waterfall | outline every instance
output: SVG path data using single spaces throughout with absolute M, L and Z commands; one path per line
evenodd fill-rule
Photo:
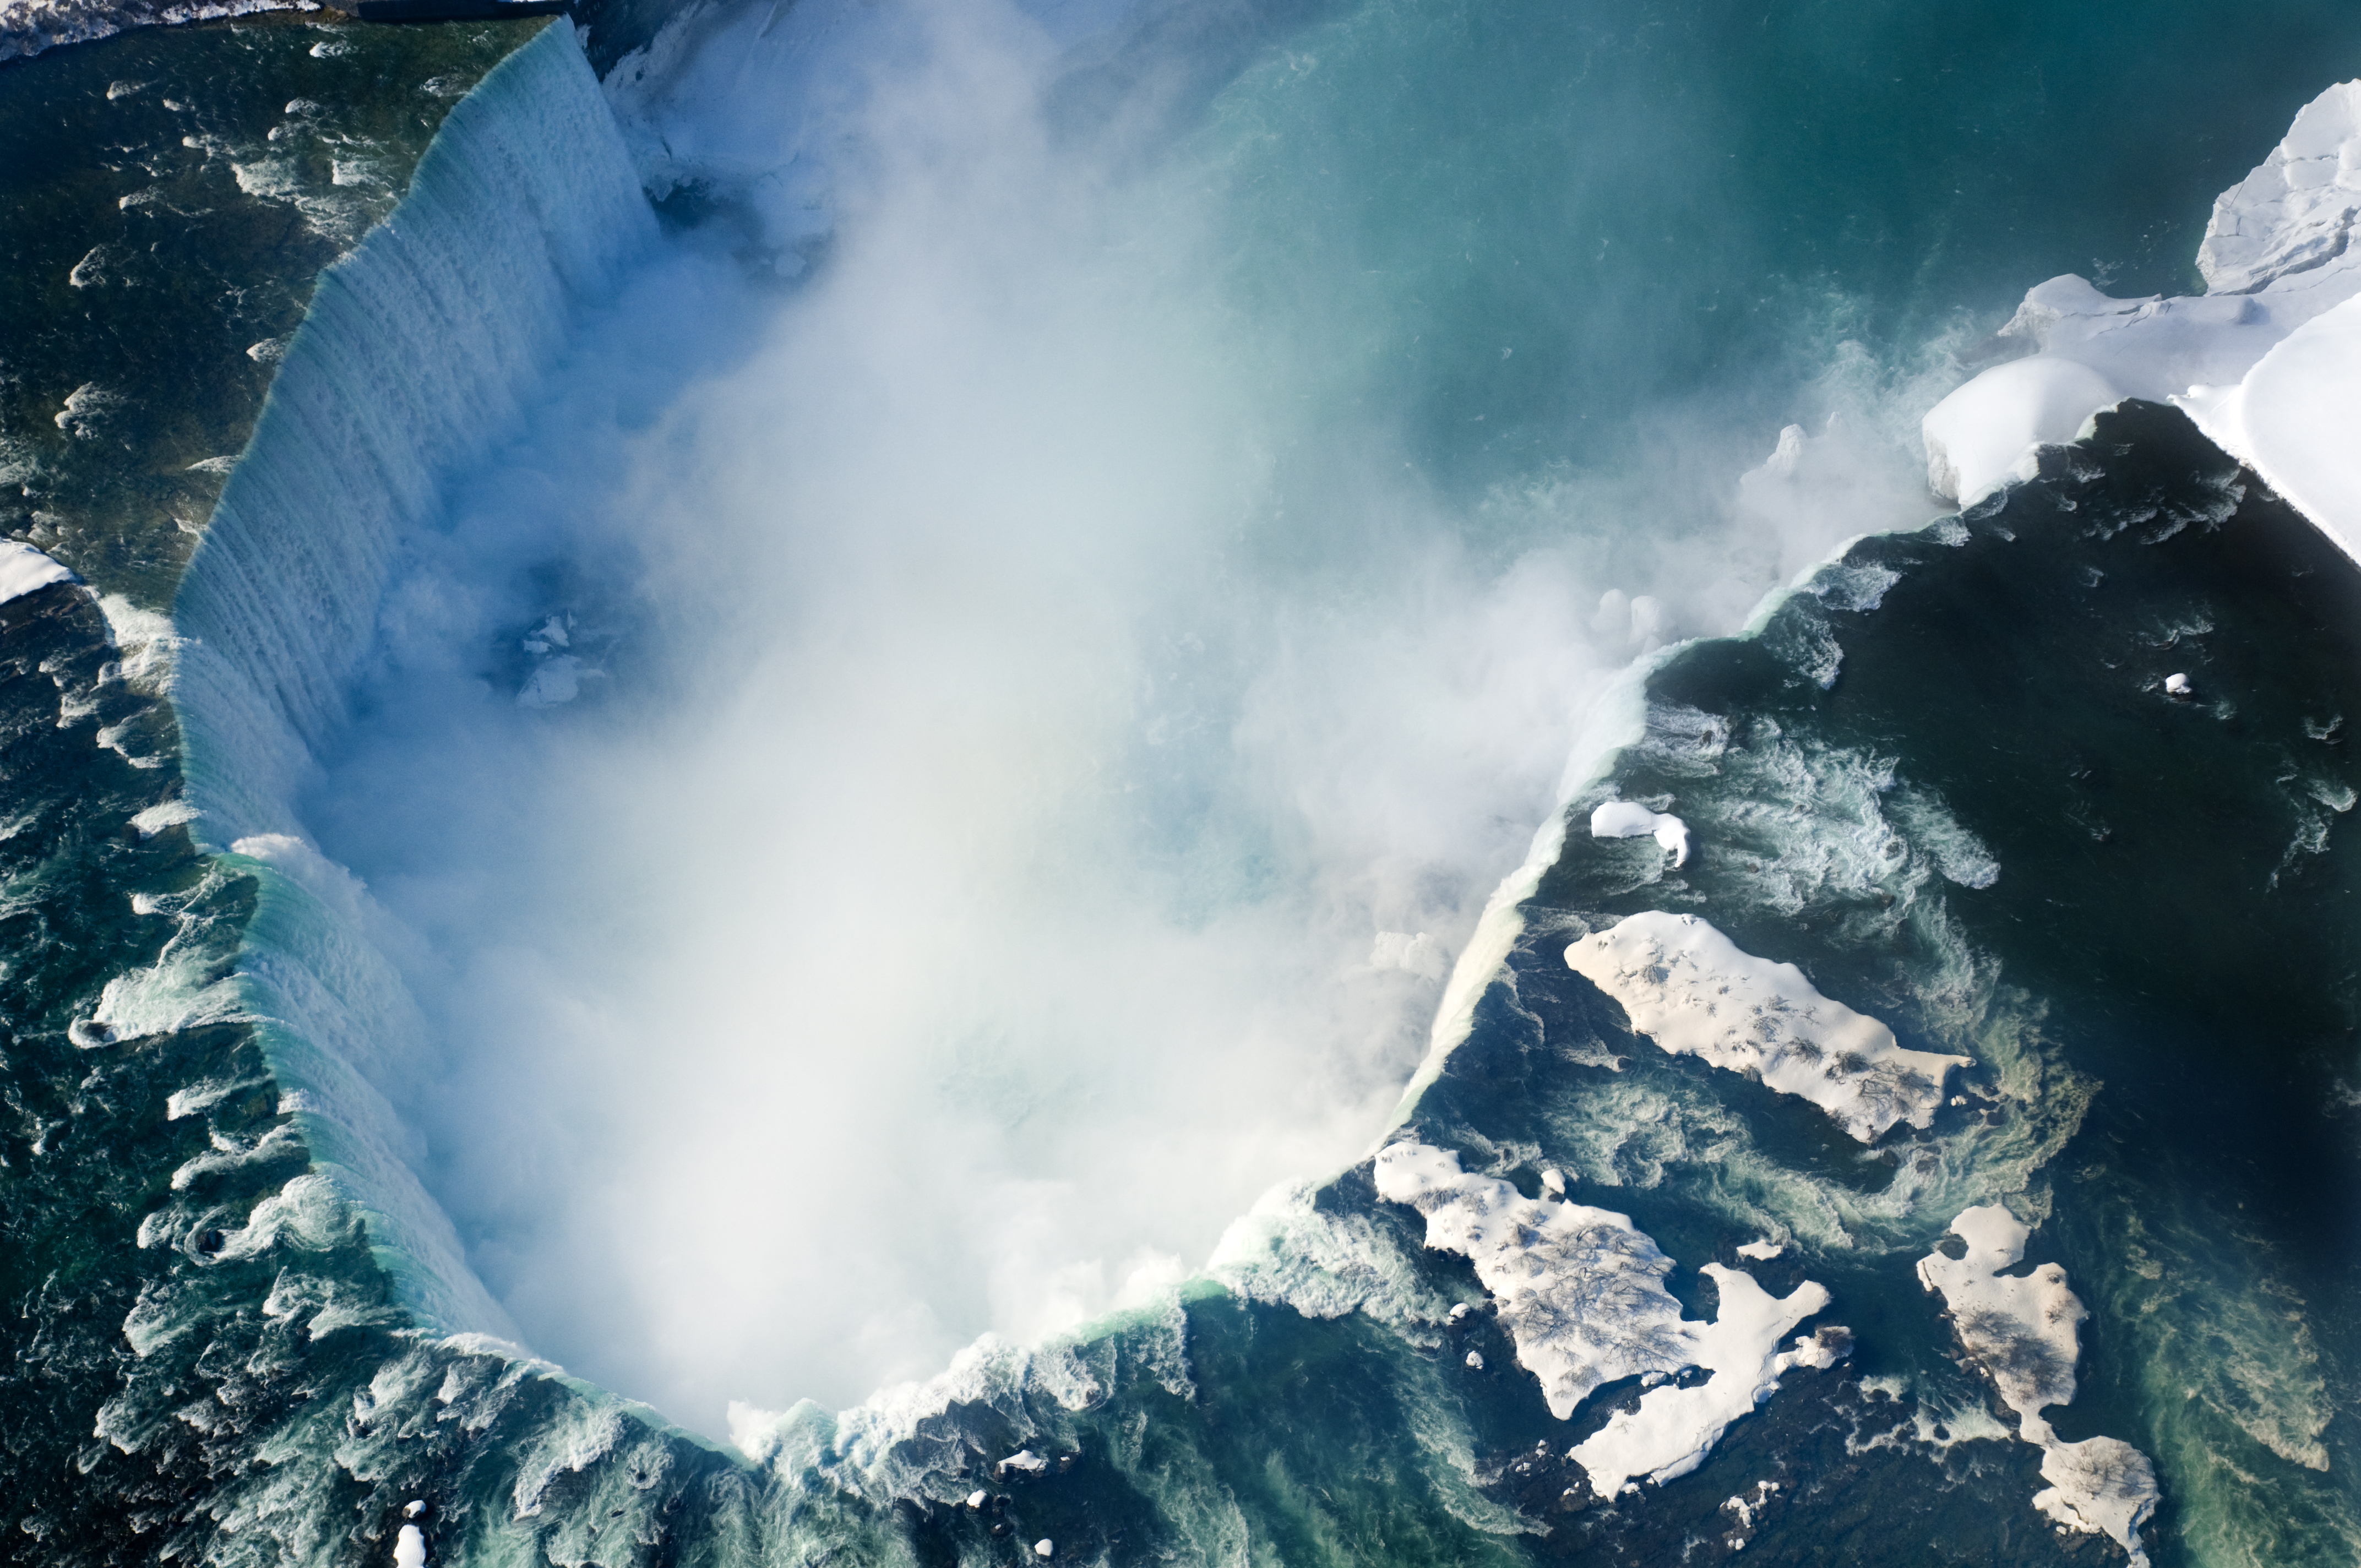
M 356 882 L 306 844 L 291 805 L 320 744 L 344 722 L 346 685 L 370 644 L 388 576 L 406 538 L 434 518 L 447 479 L 482 462 L 510 431 L 561 347 L 578 305 L 601 297 L 657 232 L 621 137 L 573 28 L 553 24 L 493 71 L 447 116 L 394 214 L 326 273 L 179 590 L 173 615 L 181 643 L 173 682 L 193 831 L 260 884 L 239 963 L 242 998 L 314 1162 L 365 1219 L 378 1254 L 408 1306 L 445 1328 L 500 1329 L 504 1320 L 464 1264 L 456 1234 L 405 1159 L 415 1143 L 388 1097 L 426 1056 L 420 1014 L 370 934 L 370 905 Z

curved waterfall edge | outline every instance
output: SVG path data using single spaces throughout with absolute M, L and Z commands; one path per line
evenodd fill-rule
M 482 462 L 517 424 L 583 303 L 601 298 L 655 238 L 655 222 L 575 29 L 553 24 L 496 67 L 447 116 L 393 214 L 321 279 L 315 297 L 180 587 L 173 609 L 177 646 L 171 682 L 192 833 L 261 889 L 237 961 L 240 1011 L 256 1025 L 269 1067 L 322 1176 L 365 1225 L 373 1253 L 405 1306 L 434 1329 L 511 1334 L 514 1329 L 468 1266 L 456 1230 L 412 1168 L 418 1147 L 395 1102 L 433 1058 L 418 1007 L 371 933 L 372 907 L 355 879 L 311 848 L 293 805 L 321 744 L 343 724 L 346 688 L 372 642 L 379 603 L 404 538 L 432 523 L 448 480 Z

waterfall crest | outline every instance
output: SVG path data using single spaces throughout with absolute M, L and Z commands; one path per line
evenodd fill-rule
M 367 1223 L 374 1248 L 408 1305 L 441 1327 L 503 1331 L 507 1321 L 467 1268 L 455 1230 L 403 1157 L 415 1141 L 388 1096 L 428 1058 L 418 1011 L 370 932 L 370 905 L 357 882 L 308 847 L 291 805 L 320 745 L 344 720 L 348 682 L 370 644 L 390 572 L 410 532 L 430 524 L 448 478 L 481 462 L 509 431 L 562 346 L 577 307 L 603 294 L 657 232 L 620 134 L 573 28 L 554 24 L 498 67 L 446 118 L 396 213 L 326 274 L 178 592 L 173 617 L 181 642 L 172 682 L 193 831 L 261 883 L 260 901 L 244 938 L 238 982 L 282 1095 L 313 1157 Z

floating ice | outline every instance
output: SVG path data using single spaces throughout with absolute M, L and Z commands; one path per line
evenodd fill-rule
M 2112 299 L 2078 276 L 2059 277 L 2032 289 L 1999 338 L 2023 345 L 2028 356 L 1989 368 L 1947 397 L 1923 422 L 1931 486 L 1965 506 L 2025 476 L 2036 445 L 2072 440 L 2089 417 L 2126 397 L 2180 403 L 2215 443 L 2247 464 L 2348 553 L 2361 557 L 2361 445 L 2349 437 L 2361 413 L 2361 261 L 2346 240 L 2361 209 L 2361 81 L 2332 87 L 2300 112 L 2279 146 L 2239 184 L 2218 197 L 2196 259 L 2210 291 L 2202 297 Z
M 1465 1364 L 1470 1370 L 1482 1371 L 1486 1365 L 1480 1352 L 1469 1351 L 1465 1357 Z
M 1684 1321 L 1680 1305 L 1661 1283 L 1674 1263 L 1624 1215 L 1574 1203 L 1526 1199 L 1507 1182 L 1461 1172 L 1456 1153 L 1415 1143 L 1397 1143 L 1378 1155 L 1373 1172 L 1379 1197 L 1416 1208 L 1427 1219 L 1426 1245 L 1468 1256 L 1516 1344 L 1518 1362 L 1535 1375 L 1553 1415 L 1566 1420 L 1584 1398 L 1609 1381 L 1703 1366 L 1714 1376 L 1694 1388 L 1662 1383 L 1572 1452 L 1599 1497 L 1612 1497 L 1635 1475 L 1664 1482 L 1693 1470 L 1726 1429 L 1775 1390 L 1779 1375 L 1795 1365 L 1828 1366 L 1843 1353 L 1843 1331 L 1829 1331 L 1779 1353 L 1779 1338 L 1829 1300 L 1824 1287 L 1807 1280 L 1784 1299 L 1773 1299 L 1745 1273 L 1708 1264 L 1703 1271 L 1719 1288 L 1720 1304 L 1712 1324 Z
M 1870 1142 L 1899 1121 L 1924 1129 L 1942 1102 L 1944 1077 L 1953 1066 L 1971 1065 L 1970 1058 L 1901 1048 L 1889 1027 L 1819 993 L 1795 966 L 1748 955 L 1711 925 L 1694 916 L 1646 911 L 1568 946 L 1567 964 L 1624 1006 L 1633 1027 L 1673 1054 L 1693 1055 L 1817 1105 L 1861 1142 Z
M 1054 1555 L 1054 1546 L 1051 1539 L 1044 1538 L 1035 1543 L 1033 1549 L 1034 1553 L 1038 1558 L 1047 1559 Z
M 0 543 L 0 603 L 5 603 L 55 583 L 76 580 L 72 571 L 30 544 L 10 541 Z
M 1783 1255 L 1784 1248 L 1783 1245 L 1765 1239 L 1740 1245 L 1735 1250 L 1738 1256 L 1759 1261 L 1768 1261 Z
M 1593 838 L 1616 839 L 1653 836 L 1664 850 L 1675 855 L 1675 865 L 1685 865 L 1691 849 L 1690 833 L 1684 820 L 1676 816 L 1654 812 L 1634 802 L 1609 801 L 1595 808 L 1589 823 Z
M 1004 1475 L 1011 1471 L 1030 1475 L 1041 1474 L 1048 1469 L 1048 1460 L 1027 1449 L 1022 1449 L 1000 1462 L 996 1468 L 997 1473 Z
M 424 1541 L 422 1532 L 415 1524 L 405 1524 L 401 1527 L 394 1550 L 394 1562 L 397 1568 L 423 1568 L 426 1559 Z
M 971 1492 L 966 1499 L 966 1507 L 972 1510 L 982 1510 L 989 1496 L 985 1489 L 979 1488 Z
M 2067 1530 L 2108 1535 L 2125 1548 L 2135 1568 L 2146 1568 L 2147 1558 L 2136 1534 L 2159 1497 L 2152 1467 L 2144 1453 L 2120 1440 L 2103 1436 L 2071 1443 L 2061 1441 L 2039 1412 L 2048 1406 L 2070 1404 L 2076 1393 L 2077 1325 L 2088 1315 L 2059 1264 L 2044 1264 L 2023 1277 L 2001 1274 L 2022 1260 L 2030 1229 L 1997 1205 L 1968 1208 L 1954 1220 L 1950 1230 L 1967 1245 L 1957 1260 L 1938 1250 L 1918 1262 L 1917 1271 L 1925 1288 L 1942 1294 L 1962 1347 L 2020 1419 L 2018 1436 L 2043 1450 L 2041 1475 L 2052 1485 L 2033 1498 L 2035 1508 Z
M 1542 1185 L 1553 1197 L 1564 1198 L 1566 1187 L 1565 1179 L 1562 1171 L 1553 1168 L 1543 1169 L 1541 1174 Z
M 2188 675 L 2182 672 L 2167 674 L 2164 684 L 2164 688 L 2168 695 L 2179 697 L 2191 696 L 2192 689 Z
M 427 1510 L 428 1506 L 423 1499 L 414 1499 L 404 1505 L 403 1515 L 405 1519 L 414 1519 L 423 1515 Z

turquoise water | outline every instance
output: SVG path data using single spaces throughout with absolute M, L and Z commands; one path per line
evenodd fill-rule
M 2005 1200 L 2090 1309 L 2067 1439 L 2108 1435 L 2154 1460 L 2163 1500 L 2146 1538 L 2160 1564 L 2348 1562 L 2361 1539 L 2352 1479 L 2352 567 L 2179 417 L 2140 406 L 2050 457 L 2040 480 L 1919 532 L 1918 416 L 2024 288 L 2079 269 L 2118 292 L 2181 289 L 2212 198 L 2361 54 L 2361 30 L 2329 6 L 2064 18 L 2033 6 L 1187 10 L 1013 80 L 1055 104 L 1039 148 L 947 165 L 1007 180 L 972 210 L 893 163 L 838 162 L 828 246 L 789 243 L 763 190 L 784 177 L 715 157 L 664 238 L 628 202 L 609 210 L 615 158 L 533 139 L 598 104 L 547 34 L 423 175 L 411 226 L 317 312 L 276 422 L 175 611 L 204 639 L 167 703 L 161 627 L 54 587 L 0 609 L 8 860 L 8 1510 L 44 1561 L 381 1562 L 411 1499 L 432 1562 L 2120 1562 L 2041 1518 L 2037 1466 L 1912 1268 L 1963 1206 Z M 522 38 L 477 29 L 194 28 L 138 34 L 0 70 L 12 258 L 0 332 L 17 531 L 94 584 L 161 607 L 286 336 L 438 124 L 447 86 Z M 1413 962 L 1371 975 L 1370 927 L 1453 951 L 1552 808 L 1556 775 L 1598 695 L 1642 653 L 1646 725 L 1565 808 L 1573 825 L 1466 1040 L 1405 1109 L 1406 1124 L 1531 1198 L 1562 1171 L 1574 1200 L 1630 1215 L 1675 1266 L 1667 1285 L 1693 1318 L 1730 1265 L 1783 1294 L 1809 1277 L 1852 1335 L 1848 1360 L 1794 1372 L 1693 1473 L 1618 1499 L 1592 1497 L 1570 1446 L 1642 1391 L 1614 1384 L 1552 1418 L 1473 1268 L 1382 1198 L 1358 1152 L 1409 1075 L 1440 990 Z M 737 1034 L 673 944 L 737 938 L 705 896 L 588 828 L 646 824 L 582 781 L 662 781 L 679 864 L 703 816 L 740 879 L 730 920 L 785 948 L 763 924 L 901 783 L 860 750 L 924 684 L 851 688 L 874 706 L 835 729 L 807 723 L 840 666 L 813 662 L 763 614 L 885 653 L 1073 764 L 1032 881 L 974 870 L 972 838 L 1035 841 L 993 815 L 996 764 L 921 781 L 932 869 L 831 916 L 873 913 L 913 992 L 940 951 L 923 916 L 1015 908 L 1058 950 L 1082 1049 L 1040 1013 L 972 1014 L 952 1070 L 886 1100 L 729 1104 L 754 1047 L 792 1065 L 896 1057 L 883 1000 L 868 1035 Z M 1892 1026 L 1905 1045 L 1972 1057 L 1966 1102 L 1865 1148 L 1760 1084 L 1661 1052 L 1573 972 L 1565 943 L 1654 908 L 1708 918 Z M 1091 1076 L 1197 1003 L 1357 963 L 1357 990 L 1310 991 L 1240 1074 L 1308 1038 L 1363 1052 L 1332 1120 L 1341 1173 L 1236 1177 L 1217 1203 L 1122 1146 L 1269 1113 L 1149 1079 Z M 1184 1253 L 1182 1273 L 1268 1179 L 1312 1178 L 1210 1275 L 1115 1310 L 1102 1291 L 1076 1326 L 950 1351 L 1003 1323 L 939 1215 L 983 1230 L 1005 1172 L 1104 1190 L 1108 1235 Z M 759 1273 L 808 1196 L 730 1137 L 748 1114 L 774 1141 L 841 1149 L 846 1190 L 913 1180 L 884 1237 Z M 952 1371 L 834 1416 L 794 1396 L 879 1381 L 807 1321 L 911 1321 L 878 1277 L 933 1293 L 895 1364 Z M 1819 488 L 1768 510 L 1738 479 L 1792 422 L 1838 418 Z M 1667 798 L 1699 837 L 1671 869 L 1653 843 L 1582 831 L 1609 790 Z M 559 616 L 612 672 L 576 706 L 521 709 Z M 851 788 L 797 795 L 760 729 L 841 745 Z M 283 123 L 316 126 L 292 195 L 224 173 Z M 553 987 L 471 991 L 449 980 L 486 951 L 550 961 Z M 1007 453 L 932 463 L 922 439 L 990 413 Z M 1745 632 L 1766 590 L 1842 540 L 1874 533 Z M 724 1450 L 722 1381 L 785 1409 Z M 298 830 L 370 883 L 385 917 L 282 842 Z M 1035 482 L 1043 452 L 1105 472 L 1076 504 Z M 1061 1119 L 1115 1127 L 1079 1176 L 1055 1163 Z M 1046 681 L 1020 702 L 991 678 L 1106 661 L 1105 685 Z M 969 107 L 928 77 L 879 77 L 889 107 Z M 721 1179 L 664 1176 L 668 1148 L 737 1150 Z M 725 109 L 675 104 L 670 132 L 727 144 Z M 60 291 L 92 246 L 126 258 L 104 285 Z M 213 818 L 125 825 L 187 789 Z M 668 1270 L 692 1305 L 669 1316 L 633 1304 Z M 1129 948 L 1092 930 L 1145 909 L 1164 923 Z M 327 146 L 381 160 L 372 183 L 340 185 Z M 974 372 L 1014 346 L 1033 379 Z

